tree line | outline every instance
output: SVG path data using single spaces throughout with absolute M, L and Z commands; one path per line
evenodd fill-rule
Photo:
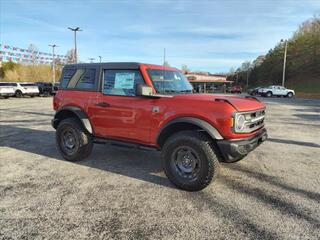
M 264 56 L 259 56 L 254 62 L 246 61 L 236 70 L 231 69 L 227 79 L 235 81 L 235 83 L 244 87 L 248 86 L 251 87 L 269 85 L 281 85 L 283 70 L 285 45 L 287 40 L 287 52 L 285 78 L 285 86 L 294 86 L 301 89 L 303 91 L 311 91 L 318 90 L 320 93 L 320 15 L 302 23 L 290 39 L 279 41 L 273 49 L 270 49 L 268 53 Z
M 52 64 L 50 65 L 32 63 L 30 64 L 23 64 L 10 61 L 8 62 L 2 62 L 0 66 L 0 81 L 17 82 L 35 82 L 39 81 L 50 82 L 53 80 L 53 73 Z M 60 79 L 62 69 L 65 63 L 58 58 L 55 58 L 55 73 L 56 79 Z M 67 63 L 73 63 L 74 59 L 74 50 L 72 49 L 67 52 Z M 38 51 L 38 48 L 34 44 L 30 44 L 28 48 L 29 50 Z

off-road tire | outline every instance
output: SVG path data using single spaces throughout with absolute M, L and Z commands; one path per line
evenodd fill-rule
M 271 91 L 269 91 L 264 95 L 267 97 L 272 97 L 273 95 Z
M 216 177 L 219 163 L 215 149 L 211 139 L 204 134 L 200 132 L 196 131 L 190 131 L 188 130 L 179 132 L 171 136 L 165 143 L 162 149 L 162 162 L 164 171 L 169 180 L 176 186 L 184 190 L 191 191 L 199 191 L 203 189 L 209 185 L 212 180 Z M 193 149 L 198 156 L 199 157 L 198 172 L 195 177 L 196 178 L 189 179 L 179 175 L 179 171 L 175 165 L 174 157 L 176 150 L 185 147 Z
M 289 92 L 286 96 L 286 97 L 291 98 L 293 97 L 293 93 L 291 92 Z
M 82 160 L 86 158 L 91 154 L 93 146 L 93 140 L 92 135 L 85 130 L 80 122 L 80 120 L 76 118 L 66 118 L 60 122 L 57 128 L 56 133 L 56 144 L 58 149 L 63 157 L 64 158 L 69 161 L 78 161 Z M 66 131 L 70 132 L 74 138 L 74 142 L 75 148 L 73 152 L 69 152 L 64 143 L 63 137 Z
M 23 93 L 19 90 L 18 89 L 15 93 L 15 97 L 20 98 L 24 97 L 23 96 Z

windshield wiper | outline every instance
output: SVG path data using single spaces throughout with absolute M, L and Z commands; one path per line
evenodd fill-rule
M 192 90 L 180 90 L 181 93 L 192 93 Z

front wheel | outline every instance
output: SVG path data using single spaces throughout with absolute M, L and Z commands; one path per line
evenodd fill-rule
M 61 121 L 58 126 L 56 133 L 56 140 L 57 146 L 60 152 L 65 159 L 69 161 L 79 161 L 84 159 L 90 155 L 92 151 L 93 145 L 93 139 L 91 135 L 83 128 L 80 122 L 77 118 L 68 118 Z
M 189 191 L 200 191 L 209 185 L 213 178 L 215 178 L 217 174 L 218 162 L 217 156 L 214 151 L 214 147 L 210 139 L 200 132 L 194 131 L 182 131 L 175 134 L 168 139 L 164 145 L 162 151 L 162 160 L 164 171 L 170 181 L 179 188 Z
M 292 98 L 293 97 L 293 93 L 289 92 L 287 95 L 288 98 Z
M 272 91 L 271 93 L 270 91 L 266 93 L 266 97 L 272 97 L 273 93 L 272 95 Z
M 15 95 L 18 99 L 19 98 L 23 97 L 23 93 L 19 90 L 18 89 L 15 93 Z

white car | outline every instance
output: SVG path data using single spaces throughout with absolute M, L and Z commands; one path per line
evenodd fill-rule
M 14 84 L 15 96 L 19 98 L 25 96 L 23 95 L 34 97 L 39 95 L 39 90 L 38 86 L 33 83 L 11 83 Z
M 287 89 L 287 88 L 280 86 L 274 85 L 265 88 L 261 88 L 258 90 L 258 94 L 262 96 L 270 97 L 275 96 L 280 96 L 292 98 L 295 94 L 295 91 L 291 89 Z
M 15 95 L 15 91 L 14 88 L 13 83 L 4 82 L 0 82 L 0 97 L 9 98 L 7 97 L 13 96 Z

